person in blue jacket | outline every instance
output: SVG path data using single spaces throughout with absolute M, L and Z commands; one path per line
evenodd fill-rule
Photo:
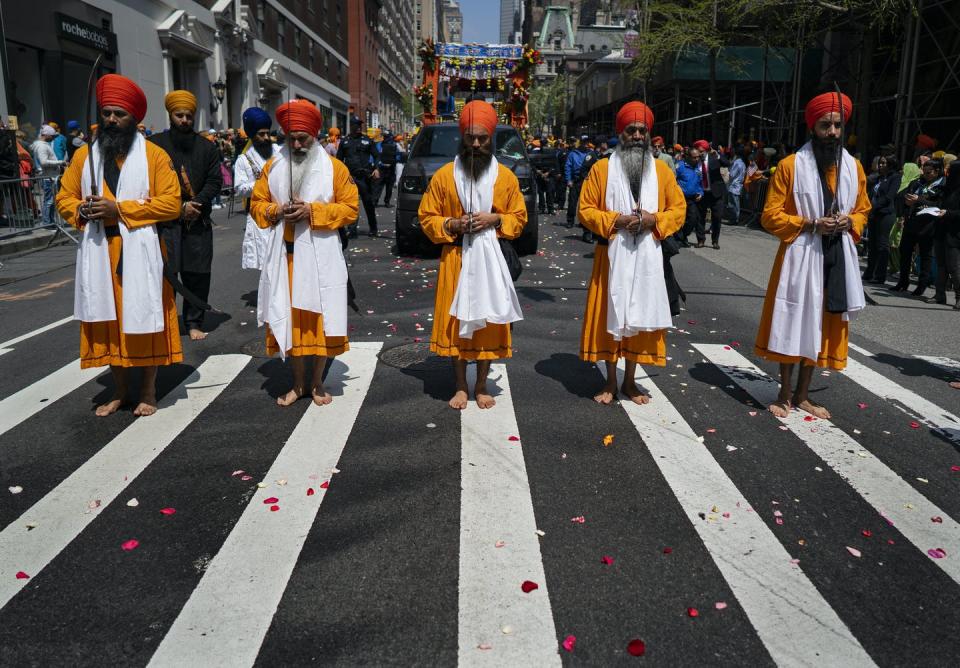
M 583 180 L 586 175 L 581 173 L 584 161 L 591 150 L 589 146 L 589 139 L 588 135 L 583 135 L 578 145 L 569 150 L 564 168 L 564 172 L 568 193 L 568 203 L 566 215 L 568 228 L 572 228 L 575 224 L 580 192 Z

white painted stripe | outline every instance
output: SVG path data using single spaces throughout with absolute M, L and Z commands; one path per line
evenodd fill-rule
M 0 349 L 13 349 L 15 345 L 24 341 L 74 320 L 72 315 L 39 328 L 15 338 L 0 343 Z M 5 350 L 0 353 L 9 352 L 9 350 Z
M 781 422 L 843 478 L 862 498 L 890 521 L 922 554 L 933 548 L 943 548 L 948 555 L 960 555 L 960 525 L 878 459 L 866 452 L 865 448 L 828 420 L 805 421 L 803 412 L 794 410 Z M 778 383 L 734 350 L 725 350 L 723 345 L 707 344 L 693 344 L 701 353 L 762 405 L 770 405 L 778 396 Z M 948 557 L 932 560 L 955 581 L 960 583 L 960 559 Z M 932 522 L 930 517 L 942 517 L 942 523 Z
M 521 443 L 510 439 L 519 435 L 505 364 L 491 364 L 490 382 L 500 389 L 494 408 L 480 410 L 473 401 L 461 416 L 461 494 L 458 629 L 458 662 L 460 666 L 537 666 L 560 665 L 557 639 L 542 562 L 536 524 Z M 526 580 L 537 582 L 539 589 L 524 594 L 520 585 Z M 469 386 L 474 387 L 475 367 L 470 364 Z M 504 547 L 494 547 L 498 541 L 504 541 Z M 485 650 L 477 649 L 481 644 L 491 646 Z M 502 632 L 505 627 L 511 627 L 511 633 Z
M 159 413 L 154 417 L 137 419 L 66 479 L 0 533 L 0 609 L 30 580 L 15 579 L 15 572 L 22 570 L 34 578 L 139 475 L 224 389 L 251 359 L 245 355 L 212 356 L 158 403 Z M 37 526 L 28 532 L 23 526 L 32 522 Z M 99 499 L 100 506 L 91 508 L 89 503 Z M 136 536 L 117 537 L 117 550 L 122 539 Z
M 944 357 L 915 355 L 915 357 L 948 371 L 960 373 L 960 362 L 950 358 Z
M 873 357 L 873 353 L 851 342 L 848 342 L 848 348 L 863 355 L 870 357 Z
M 798 566 L 791 563 L 792 557 L 756 512 L 748 512 L 749 504 L 681 415 L 639 365 L 636 377 L 639 385 L 651 394 L 652 402 L 640 407 L 626 398 L 620 402 L 693 526 L 776 664 L 783 666 L 842 665 L 847 666 L 873 666 L 873 662 L 847 627 Z M 714 521 L 705 521 L 697 515 L 718 507 Z M 623 364 L 621 360 L 618 373 L 622 384 Z M 606 365 L 597 365 L 603 375 Z M 722 517 L 724 512 L 730 512 L 729 520 Z
M 0 436 L 6 432 L 105 371 L 101 368 L 81 369 L 79 358 L 21 390 L 0 401 Z
M 380 343 L 363 345 L 351 343 L 351 349 L 333 361 L 326 384 L 335 401 L 329 406 L 310 405 L 264 478 L 270 485 L 258 489 L 151 659 L 150 666 L 253 666 L 326 492 L 319 487 L 339 460 L 374 375 Z M 277 496 L 279 511 L 271 512 L 264 499 Z M 307 488 L 313 488 L 316 493 L 307 497 Z M 277 480 L 287 480 L 287 485 L 273 484 Z

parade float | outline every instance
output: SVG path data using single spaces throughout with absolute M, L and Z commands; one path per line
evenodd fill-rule
M 540 51 L 524 45 L 495 45 L 436 43 L 429 39 L 422 42 L 418 50 L 423 76 L 421 84 L 414 87 L 414 96 L 421 107 L 424 126 L 438 121 L 438 93 L 444 86 L 452 99 L 457 92 L 489 94 L 498 99 L 493 104 L 502 119 L 520 130 L 526 126 L 528 114 L 527 104 L 535 67 L 543 62 Z M 459 111 L 463 102 L 463 97 L 456 99 L 455 107 L 450 112 Z

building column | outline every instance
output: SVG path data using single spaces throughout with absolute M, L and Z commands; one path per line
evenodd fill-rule
M 168 50 L 165 48 L 161 50 L 162 56 L 163 88 L 164 95 L 168 94 L 172 89 L 172 65 L 170 61 L 170 56 Z
M 219 29 L 214 32 L 214 51 L 213 55 L 214 61 L 214 82 L 224 79 L 223 74 L 224 70 L 223 53 L 221 42 L 221 32 Z M 223 129 L 223 103 L 219 103 L 216 111 L 211 120 L 217 130 Z M 216 99 L 212 93 L 212 89 L 208 83 L 207 89 L 212 101 Z

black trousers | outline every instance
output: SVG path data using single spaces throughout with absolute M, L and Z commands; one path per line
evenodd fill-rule
M 679 240 L 682 243 L 688 243 L 688 237 L 691 232 L 696 232 L 697 241 L 700 242 L 705 239 L 704 226 L 700 215 L 698 203 L 693 197 L 685 196 L 686 202 L 686 211 L 684 224 L 679 234 Z
M 381 177 L 378 182 L 375 203 L 378 202 L 381 191 L 385 191 L 384 204 L 389 206 L 393 191 L 394 185 L 396 178 L 396 166 L 391 167 L 382 167 L 380 170 Z
M 880 216 L 871 216 L 868 222 L 868 260 L 866 269 L 863 276 L 864 280 L 874 280 L 882 282 L 886 280 L 889 257 L 889 236 L 896 218 L 894 213 Z
M 561 209 L 565 207 L 567 192 L 566 183 L 561 177 L 554 180 L 554 201 L 556 209 Z
M 377 232 L 377 222 L 375 205 L 373 191 L 372 177 L 368 175 L 363 177 L 357 176 L 353 177 L 357 186 L 359 198 L 366 215 L 370 233 L 373 234 Z M 351 227 L 351 234 L 355 236 L 360 217 Z
M 202 302 L 207 302 L 209 294 L 211 279 L 211 273 L 205 273 L 180 271 L 180 279 L 186 289 L 191 290 Z M 183 319 L 186 330 L 201 329 L 205 311 L 184 300 L 183 305 Z
M 902 235 L 900 246 L 900 272 L 898 287 L 905 289 L 909 286 L 913 254 L 915 247 L 920 258 L 920 268 L 917 285 L 917 290 L 922 293 L 931 283 L 930 279 L 932 264 L 933 236 L 929 233 L 919 235 L 915 226 L 907 224 Z
M 952 283 L 953 288 L 956 299 L 960 300 L 960 248 L 949 245 L 949 241 L 945 238 L 934 241 L 934 252 L 937 264 L 936 295 L 938 299 L 945 300 L 948 283 Z
M 566 216 L 568 227 L 572 227 L 577 221 L 577 214 L 578 206 L 582 184 L 580 181 L 573 182 L 573 186 L 568 188 L 568 206 Z
M 705 241 L 705 235 L 703 231 L 706 220 L 707 211 L 711 211 L 711 221 L 710 230 L 712 243 L 717 244 L 719 240 L 724 212 L 725 204 L 723 196 L 718 197 L 707 191 L 697 204 L 700 221 L 698 227 L 697 238 L 699 243 Z
M 538 208 L 539 212 L 553 213 L 555 208 L 555 202 L 554 183 L 553 179 L 548 178 L 538 182 Z

